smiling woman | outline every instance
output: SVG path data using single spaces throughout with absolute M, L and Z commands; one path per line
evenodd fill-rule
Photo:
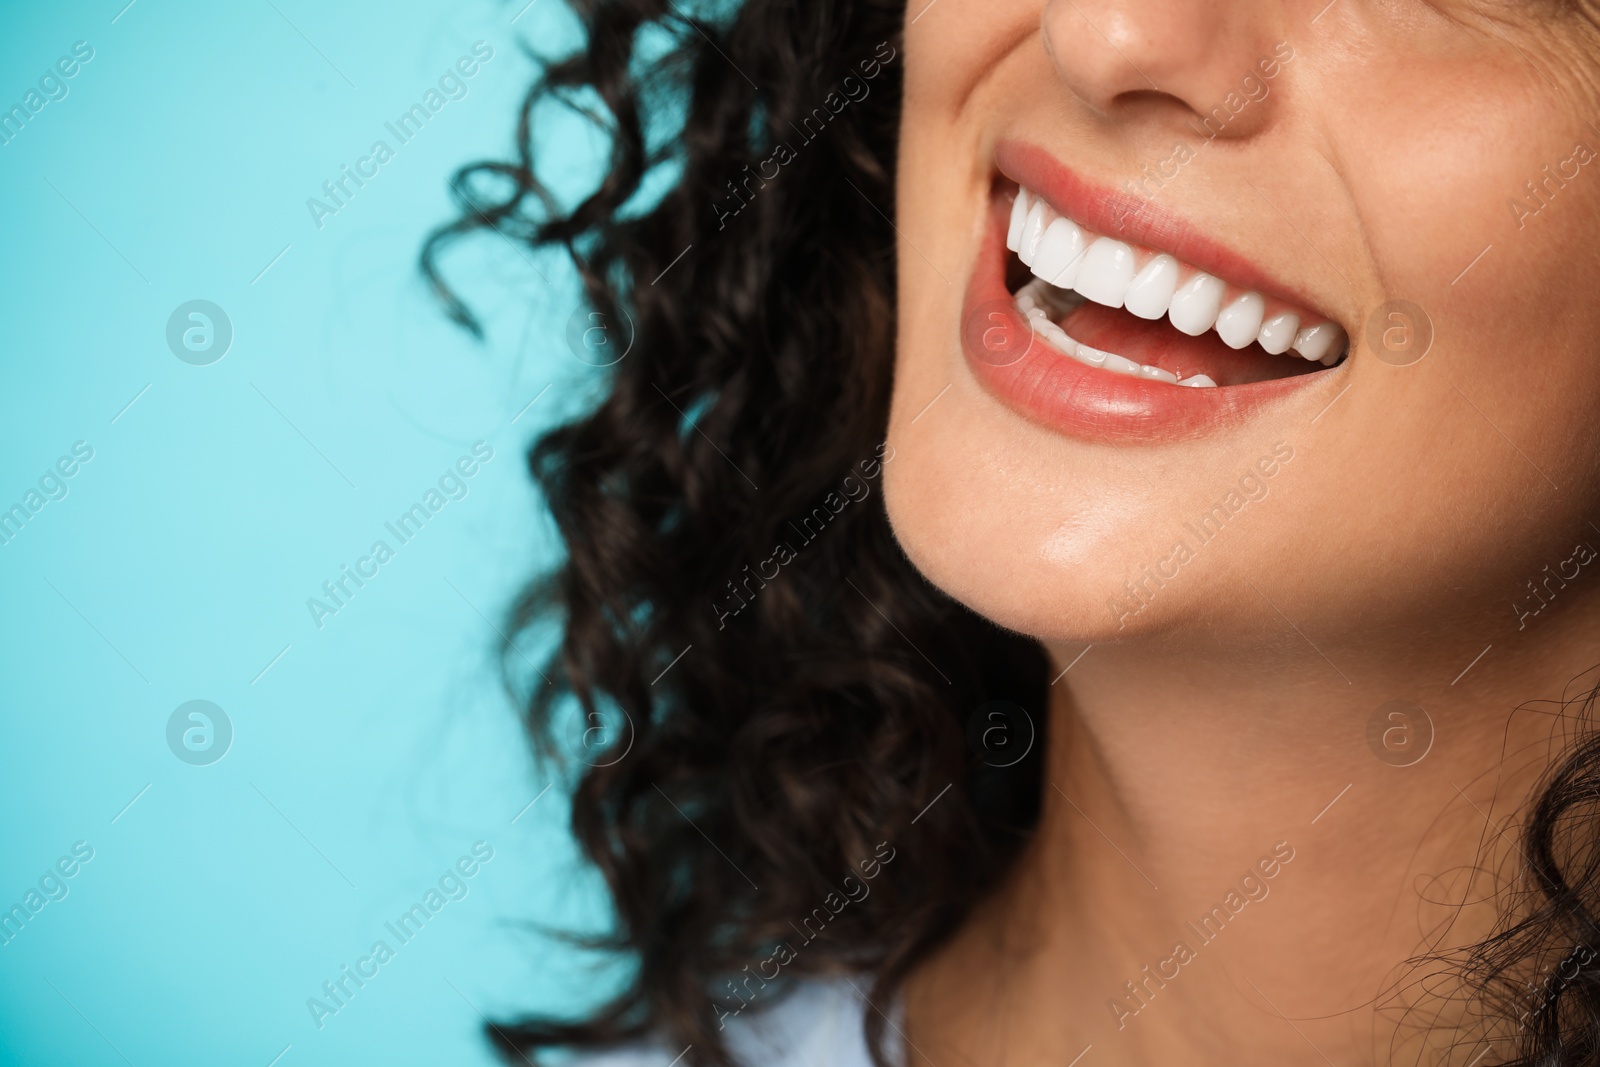
M 754 0 L 712 13 L 665 0 L 585 0 L 586 48 L 551 65 L 525 101 L 517 159 L 465 168 L 456 184 L 463 213 L 425 252 L 476 230 L 569 251 L 585 282 L 586 314 L 637 326 L 594 408 L 538 441 L 529 457 L 569 551 L 520 601 L 518 626 L 560 625 L 562 643 L 528 702 L 530 729 L 552 753 L 572 699 L 592 721 L 627 722 L 615 753 L 583 759 L 573 790 L 573 830 L 611 889 L 617 922 L 608 943 L 638 963 L 625 989 L 581 1019 L 508 1019 L 488 1030 L 509 1061 L 572 1048 L 596 1064 L 837 1065 L 1595 1064 L 1600 1043 L 1600 743 L 1589 724 L 1600 645 L 1600 587 L 1546 572 L 1599 532 L 1600 194 L 1575 146 L 1600 134 L 1600 33 L 1585 0 L 1264 0 L 945 0 L 931 4 Z M 589 114 L 611 138 L 603 179 L 576 201 L 554 195 L 531 133 L 552 102 Z M 865 456 L 881 458 L 881 493 L 838 496 Z M 996 757 L 994 707 L 1028 743 Z M 470 326 L 469 307 L 440 280 L 449 309 Z

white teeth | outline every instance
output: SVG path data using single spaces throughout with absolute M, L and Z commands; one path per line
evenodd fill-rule
M 1106 237 L 1100 237 L 1090 244 L 1073 287 L 1082 295 L 1098 303 L 1114 308 L 1121 307 L 1125 295 L 1134 275 L 1134 252 L 1128 244 Z
M 1142 376 L 1142 371 L 1150 368 L 1146 368 L 1134 361 L 1113 353 L 1105 353 L 1105 357 L 1102 365 L 1104 369 L 1131 376 Z
M 1264 350 L 1271 354 L 1281 354 L 1290 348 L 1298 331 L 1299 319 L 1297 315 L 1291 312 L 1282 312 L 1269 319 L 1262 325 L 1258 337 L 1258 342 Z
M 1174 373 L 1085 345 L 1069 336 L 1057 322 L 1086 299 L 1113 308 L 1124 307 L 1139 319 L 1156 320 L 1166 315 L 1174 328 L 1191 337 L 1215 329 L 1222 341 L 1236 351 L 1254 343 L 1270 354 L 1281 354 L 1292 349 L 1301 357 L 1330 367 L 1342 359 L 1349 346 L 1343 329 L 1328 321 L 1302 328 L 1297 312 L 1280 311 L 1266 318 L 1266 299 L 1258 292 L 1237 290 L 1224 307 L 1229 287 L 1220 279 L 1184 265 L 1169 254 L 1156 254 L 1136 270 L 1139 253 L 1128 243 L 1089 232 L 1051 209 L 1042 198 L 1019 187 L 1008 217 L 1006 243 L 1036 277 L 1016 293 L 1016 304 L 1037 334 L 1063 353 L 1083 363 L 1138 378 L 1195 388 L 1213 388 L 1217 383 L 1205 373 L 1179 380 Z
M 1068 335 L 1063 328 L 1051 320 L 1046 309 L 1040 306 L 1035 287 L 1047 284 L 1040 280 L 1025 285 L 1016 296 L 1017 307 L 1026 315 L 1030 326 L 1036 334 L 1065 355 L 1087 365 L 1131 377 L 1197 388 L 1215 387 L 1216 383 L 1207 375 L 1199 374 L 1180 380 L 1175 374 L 1160 368 L 1141 364 L 1120 355 L 1100 350 L 1077 341 Z
M 1343 329 L 1332 323 L 1325 322 L 1301 329 L 1296 333 L 1292 348 L 1309 361 L 1320 361 L 1331 353 L 1337 354 L 1336 342 L 1343 342 Z
M 1026 190 L 1019 187 L 1016 197 L 1013 203 L 1008 229 L 1006 244 L 1008 249 L 1013 252 L 1017 252 L 1020 246 L 1020 238 L 1024 221 L 1030 206 L 1029 202 L 1030 198 Z
M 1062 328 L 1047 319 L 1035 323 L 1036 329 L 1053 345 L 1070 355 L 1074 354 L 1077 346 L 1075 341 L 1068 336 Z
M 1084 261 L 1085 238 L 1082 231 L 1076 224 L 1065 218 L 1056 218 L 1046 229 L 1037 247 L 1031 269 L 1036 276 L 1059 288 L 1074 288 Z
M 1260 330 L 1264 311 L 1264 299 L 1254 292 L 1246 292 L 1222 309 L 1217 318 L 1215 329 L 1223 341 L 1233 349 L 1242 349 L 1255 341 Z
M 1030 198 L 1030 206 L 1022 226 L 1017 253 L 1023 262 L 1031 267 L 1035 257 L 1037 247 L 1045 229 L 1053 217 L 1053 212 L 1039 199 Z
M 1084 364 L 1132 377 L 1194 387 L 1210 387 L 1217 384 L 1206 375 L 1195 375 L 1181 381 L 1172 373 L 1160 368 L 1140 364 L 1123 356 L 1094 348 L 1073 339 L 1051 318 L 1052 310 L 1059 316 L 1084 303 L 1080 294 L 1050 295 L 1051 287 L 1041 278 L 1022 286 L 1015 296 L 1015 302 L 1036 334 L 1064 354 Z
M 1161 254 L 1152 259 L 1135 276 L 1129 285 L 1124 300 L 1125 309 L 1142 319 L 1155 320 L 1165 315 L 1176 291 L 1180 273 L 1179 263 L 1169 255 Z
M 1197 336 L 1212 328 L 1220 311 L 1225 285 L 1221 280 L 1204 273 L 1196 273 L 1188 282 L 1178 289 L 1173 298 L 1168 313 L 1172 325 L 1180 331 L 1190 336 Z

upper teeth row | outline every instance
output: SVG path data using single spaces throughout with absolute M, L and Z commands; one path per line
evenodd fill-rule
M 1096 234 L 1057 214 L 1039 196 L 1019 187 L 1010 218 L 1006 243 L 1039 279 L 1109 307 L 1121 307 L 1139 317 L 1153 321 L 1165 315 L 1177 330 L 1194 337 L 1214 328 L 1223 341 L 1236 350 L 1254 342 L 1273 355 L 1292 349 L 1306 359 L 1332 366 L 1346 349 L 1346 335 L 1340 326 L 1323 320 L 1302 326 L 1300 314 L 1285 309 L 1265 318 L 1267 302 L 1259 292 L 1234 290 L 1235 295 L 1224 303 L 1229 285 L 1166 254 L 1139 253 L 1128 243 Z

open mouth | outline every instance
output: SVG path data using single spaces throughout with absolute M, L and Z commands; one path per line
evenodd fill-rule
M 1057 432 L 1093 442 L 1159 443 L 1184 439 L 1242 424 L 1283 405 L 1321 403 L 1312 394 L 1337 392 L 1352 360 L 1346 328 L 1306 297 L 1162 203 L 1088 180 L 1037 145 L 1003 138 L 994 147 L 996 172 L 960 315 L 960 349 L 975 381 L 1018 415 Z
M 1340 364 L 1349 351 L 1345 330 L 1318 313 L 1207 273 L 1168 253 L 1099 234 L 1058 213 L 1042 196 L 1018 185 L 1010 209 L 1006 233 L 1006 287 L 1034 333 L 1062 355 L 1100 371 L 1181 387 L 1210 388 L 1244 385 L 1307 374 Z

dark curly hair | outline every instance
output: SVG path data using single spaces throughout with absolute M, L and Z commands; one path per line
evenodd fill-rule
M 489 1026 L 488 1036 L 511 1063 L 551 1047 L 597 1047 L 649 1035 L 690 1047 L 688 1063 L 731 1067 L 721 1023 L 801 974 L 867 975 L 871 1004 L 887 1007 L 907 976 L 1005 876 L 1038 816 L 1043 742 L 1000 760 L 982 740 L 995 716 L 1022 733 L 1045 726 L 1049 676 L 1043 648 L 975 615 L 926 583 L 898 549 L 875 485 L 884 463 L 895 320 L 893 215 L 903 6 L 893 0 L 752 0 L 700 17 L 678 0 L 576 0 L 587 42 L 574 54 L 548 62 L 520 108 L 515 160 L 468 165 L 451 182 L 461 216 L 429 238 L 421 263 L 450 315 L 476 331 L 474 317 L 439 275 L 439 253 L 457 238 L 489 229 L 531 248 L 561 247 L 576 265 L 589 310 L 631 345 L 609 370 L 598 406 L 541 437 L 527 457 L 568 553 L 515 603 L 516 628 L 558 622 L 561 642 L 528 701 L 527 722 L 543 753 L 556 753 L 572 708 L 612 742 L 587 758 L 573 794 L 572 831 L 611 889 L 617 925 L 599 945 L 631 954 L 638 966 L 622 993 L 579 1022 L 532 1018 Z M 1595 943 L 1600 870 L 1593 848 L 1577 850 L 1576 876 L 1553 843 L 1568 814 L 1600 792 L 1600 747 L 1590 741 L 1559 768 L 1530 818 L 1530 902 L 1458 970 L 1486 1002 L 1501 1003 L 1507 975 Z M 1568 967 L 1520 1027 L 1515 1065 L 1600 1064 L 1600 970 Z M 609 136 L 609 159 L 594 191 L 565 205 L 535 168 L 535 115 L 551 101 L 582 113 Z M 866 1029 L 875 1060 L 888 1064 L 885 1015 L 869 1011 Z

